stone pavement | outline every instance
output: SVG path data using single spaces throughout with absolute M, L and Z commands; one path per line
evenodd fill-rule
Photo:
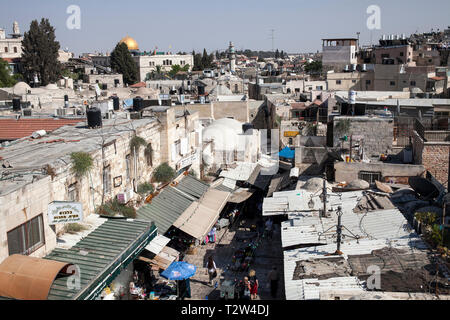
M 217 241 L 214 245 L 210 243 L 199 247 L 198 246 L 196 255 L 186 255 L 185 260 L 187 262 L 196 265 L 198 269 L 195 276 L 191 278 L 191 299 L 186 300 L 206 300 L 216 300 L 220 299 L 220 284 L 225 280 L 242 280 L 249 272 L 237 272 L 231 270 L 232 260 L 235 251 L 248 245 L 252 240 L 240 240 L 240 236 L 251 233 L 249 227 L 257 221 L 244 218 L 237 221 L 231 230 L 225 229 L 218 231 Z M 279 225 L 274 224 L 275 229 L 272 239 L 262 238 L 260 243 L 254 253 L 254 262 L 250 265 L 250 269 L 256 270 L 256 275 L 259 281 L 258 300 L 273 300 L 270 294 L 270 283 L 267 279 L 267 275 L 271 271 L 273 266 L 276 266 L 279 274 L 279 284 L 277 300 L 285 300 L 284 286 L 283 265 L 283 255 L 281 245 L 281 234 Z M 213 281 L 217 283 L 217 288 L 208 285 L 208 277 L 206 269 L 206 261 L 212 253 L 218 269 L 218 277 Z

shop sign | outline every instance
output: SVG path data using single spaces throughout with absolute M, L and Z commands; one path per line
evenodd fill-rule
M 299 135 L 301 133 L 298 131 L 285 131 L 284 133 L 284 137 L 295 137 Z
M 48 224 L 50 225 L 79 222 L 83 221 L 83 209 L 81 203 L 73 202 L 68 202 L 56 201 L 49 204 L 48 209 Z
M 177 165 L 179 169 L 185 168 L 193 163 L 197 160 L 197 153 L 194 154 L 183 159 L 179 161 L 178 165 Z

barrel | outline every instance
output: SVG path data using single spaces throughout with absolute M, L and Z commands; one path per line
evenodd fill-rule
M 102 127 L 102 118 L 101 111 L 99 108 L 95 107 L 93 108 L 88 108 L 86 112 L 87 114 L 88 127 L 91 128 L 97 128 Z

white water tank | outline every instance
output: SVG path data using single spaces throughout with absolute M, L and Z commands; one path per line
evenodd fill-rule
M 348 96 L 348 103 L 353 105 L 356 104 L 356 91 L 352 90 L 350 90 Z

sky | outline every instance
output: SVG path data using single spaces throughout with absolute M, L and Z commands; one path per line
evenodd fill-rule
M 226 49 L 231 40 L 237 49 L 272 50 L 271 30 L 274 30 L 274 47 L 289 53 L 312 52 L 321 51 L 322 38 L 345 37 L 357 37 L 356 33 L 360 32 L 361 45 L 376 44 L 383 34 L 409 34 L 447 28 L 450 24 L 450 1 L 444 0 L 272 0 L 140 0 L 18 0 L 11 1 L 0 0 L 2 10 L 0 12 L 0 27 L 11 33 L 13 22 L 18 20 L 21 32 L 28 31 L 30 22 L 35 19 L 48 18 L 56 30 L 56 36 L 63 49 L 67 48 L 77 55 L 87 52 L 110 52 L 121 39 L 127 35 L 134 38 L 138 43 L 141 50 L 178 51 L 192 52 L 192 50 L 201 51 L 206 48 L 208 52 Z M 367 8 L 372 5 L 377 5 L 380 9 L 380 30 L 368 30 L 367 21 L 371 15 L 367 13 Z M 77 5 L 80 9 L 80 29 L 69 29 L 66 24 L 70 16 L 66 9 L 71 5 Z

